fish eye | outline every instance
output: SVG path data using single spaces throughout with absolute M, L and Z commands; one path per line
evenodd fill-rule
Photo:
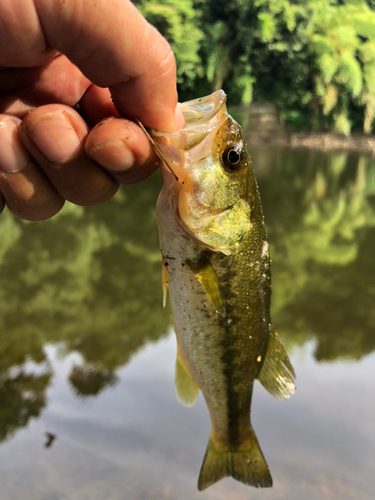
M 224 151 L 222 155 L 222 161 L 225 167 L 229 170 L 233 172 L 238 170 L 240 168 L 241 164 L 241 149 L 237 146 L 233 145 L 229 145 Z

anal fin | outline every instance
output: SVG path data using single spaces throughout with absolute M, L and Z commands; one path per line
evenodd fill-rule
M 295 373 L 285 350 L 278 337 L 277 333 L 272 329 L 270 333 L 270 337 L 265 358 L 260 373 L 257 378 L 266 390 L 271 394 L 279 399 L 288 399 L 295 391 Z
M 192 379 L 189 374 L 178 352 L 177 354 L 175 372 L 175 383 L 176 395 L 179 402 L 185 406 L 193 406 L 197 399 L 199 391 L 198 387 Z
M 203 287 L 206 293 L 220 315 L 224 317 L 226 313 L 221 294 L 219 281 L 215 270 L 205 252 L 200 258 L 198 262 L 193 262 L 187 259 L 186 263 Z

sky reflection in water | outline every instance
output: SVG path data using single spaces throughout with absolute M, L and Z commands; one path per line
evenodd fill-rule
M 273 259 L 273 320 L 290 354 L 297 373 L 297 393 L 288 402 L 277 401 L 256 384 L 252 407 L 253 425 L 275 481 L 273 489 L 260 491 L 226 479 L 200 493 L 195 488 L 210 429 L 208 413 L 201 395 L 195 408 L 187 409 L 178 405 L 174 393 L 175 342 L 170 328 L 171 314 L 161 309 L 160 266 L 154 205 L 161 181 L 157 176 L 139 186 L 123 189 L 116 199 L 100 207 L 87 209 L 69 206 L 54 220 L 39 224 L 24 223 L 4 214 L 0 220 L 0 475 L 1 500 L 156 499 L 297 499 L 374 499 L 375 493 L 373 474 L 375 466 L 375 354 L 375 244 L 375 162 L 367 156 L 344 153 L 329 154 L 268 148 L 251 151 L 259 181 Z M 49 449 L 44 447 L 46 430 L 58 437 Z

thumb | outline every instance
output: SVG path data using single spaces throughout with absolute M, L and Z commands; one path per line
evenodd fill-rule
M 149 24 L 129 0 L 34 0 L 41 28 L 48 46 L 66 55 L 82 72 L 91 81 L 99 87 L 109 87 L 115 105 L 120 114 L 133 119 L 138 117 L 146 126 L 165 131 L 175 131 L 175 110 L 177 102 L 175 59 L 170 46 L 157 30 Z

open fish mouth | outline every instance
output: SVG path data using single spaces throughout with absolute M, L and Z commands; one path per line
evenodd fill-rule
M 154 140 L 159 143 L 167 143 L 171 146 L 177 147 L 181 151 L 187 151 L 201 142 L 206 138 L 208 134 L 219 127 L 224 121 L 227 115 L 226 108 L 226 94 L 221 90 L 217 90 L 212 94 L 207 96 L 178 104 L 182 112 L 185 120 L 185 127 L 173 133 L 167 133 L 153 130 L 151 134 Z
M 226 108 L 226 95 L 221 89 L 212 94 L 201 98 L 178 104 L 185 119 L 185 127 L 173 133 L 168 133 L 154 130 L 150 131 L 151 136 L 156 145 L 156 152 L 163 162 L 165 169 L 173 174 L 176 180 L 184 181 L 187 171 L 192 165 L 211 155 L 215 148 L 215 139 L 216 133 L 224 123 L 228 116 Z
M 224 106 L 226 101 L 226 96 L 223 90 L 218 90 L 212 94 L 201 98 L 188 101 L 179 105 L 180 109 L 182 112 L 185 120 L 186 126 L 185 128 L 197 127 L 201 126 L 206 127 L 212 125 L 212 120 Z

